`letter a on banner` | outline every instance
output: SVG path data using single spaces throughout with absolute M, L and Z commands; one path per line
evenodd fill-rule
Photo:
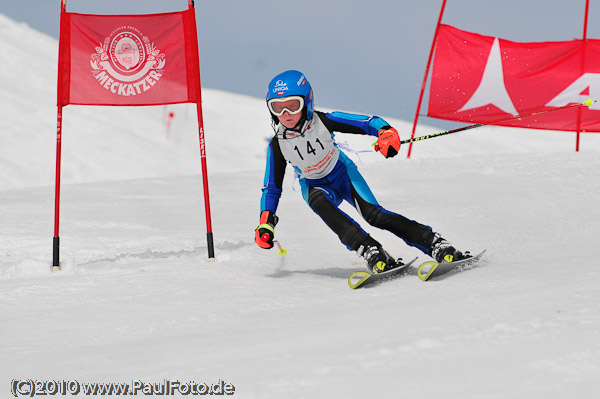
M 53 270 L 60 270 L 59 248 L 60 177 L 62 132 L 62 107 L 71 104 L 83 105 L 126 106 L 155 105 L 185 103 L 196 103 L 197 109 L 207 231 L 208 260 L 214 260 L 214 250 L 207 176 L 206 155 L 201 99 L 201 88 L 196 22 L 193 0 L 188 0 L 188 9 L 184 11 L 158 14 L 136 15 L 95 15 L 66 12 L 67 0 L 61 0 L 57 101 L 58 108 L 57 123 L 57 144 L 55 198 L 55 217 L 53 251 Z

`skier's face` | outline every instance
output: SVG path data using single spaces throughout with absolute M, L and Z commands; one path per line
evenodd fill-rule
M 282 115 L 278 117 L 280 121 L 285 127 L 289 129 L 293 128 L 297 125 L 300 120 L 302 116 L 302 113 L 300 112 L 293 114 L 292 114 L 286 110 Z

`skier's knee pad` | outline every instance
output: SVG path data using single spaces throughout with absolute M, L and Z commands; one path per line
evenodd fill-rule
M 361 212 L 365 220 L 371 225 L 377 227 L 381 227 L 385 222 L 387 215 L 380 209 L 381 208 L 371 204 L 361 206 Z
M 313 211 L 319 215 L 322 219 L 338 236 L 341 242 L 347 246 L 350 250 L 357 250 L 360 245 L 367 235 L 358 224 L 337 208 L 324 190 L 312 188 L 309 193 L 307 202 Z
M 318 189 L 310 189 L 308 197 L 308 204 L 316 213 L 320 214 L 325 210 L 332 207 L 333 205 L 322 190 Z

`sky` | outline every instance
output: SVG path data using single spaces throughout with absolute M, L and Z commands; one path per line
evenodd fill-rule
M 267 84 L 273 76 L 287 69 L 298 69 L 305 73 L 314 88 L 316 106 L 404 119 L 413 120 L 442 0 L 372 0 L 368 2 L 352 0 L 306 0 L 295 2 L 284 2 L 272 0 L 234 1 L 195 1 L 198 28 L 201 75 L 203 87 L 219 89 L 260 98 L 264 96 Z M 586 0 L 506 0 L 501 2 L 488 0 L 448 0 L 442 22 L 464 30 L 520 42 L 559 41 L 582 38 Z M 60 0 L 0 0 L 0 12 L 56 38 L 59 33 Z M 68 0 L 67 7 L 68 12 L 108 14 L 151 13 L 177 11 L 187 8 L 188 0 Z M 599 1 L 590 1 L 588 38 L 600 37 L 600 26 L 594 23 L 600 16 Z M 448 126 L 449 123 L 422 117 L 420 121 L 435 126 Z M 425 101 L 420 114 L 426 114 Z M 231 117 L 237 115 L 232 108 Z

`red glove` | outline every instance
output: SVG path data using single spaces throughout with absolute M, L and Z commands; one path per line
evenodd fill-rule
M 266 211 L 262 211 L 260 219 L 260 224 L 255 230 L 255 241 L 258 246 L 265 249 L 271 249 L 274 245 L 273 238 L 274 240 L 274 228 L 278 221 L 278 218 L 273 212 L 265 210 Z
M 377 142 L 375 146 L 375 151 L 380 151 L 383 156 L 387 158 L 391 158 L 398 154 L 401 144 L 401 142 L 397 130 L 394 128 L 390 127 L 380 129 L 378 133 L 379 137 Z

